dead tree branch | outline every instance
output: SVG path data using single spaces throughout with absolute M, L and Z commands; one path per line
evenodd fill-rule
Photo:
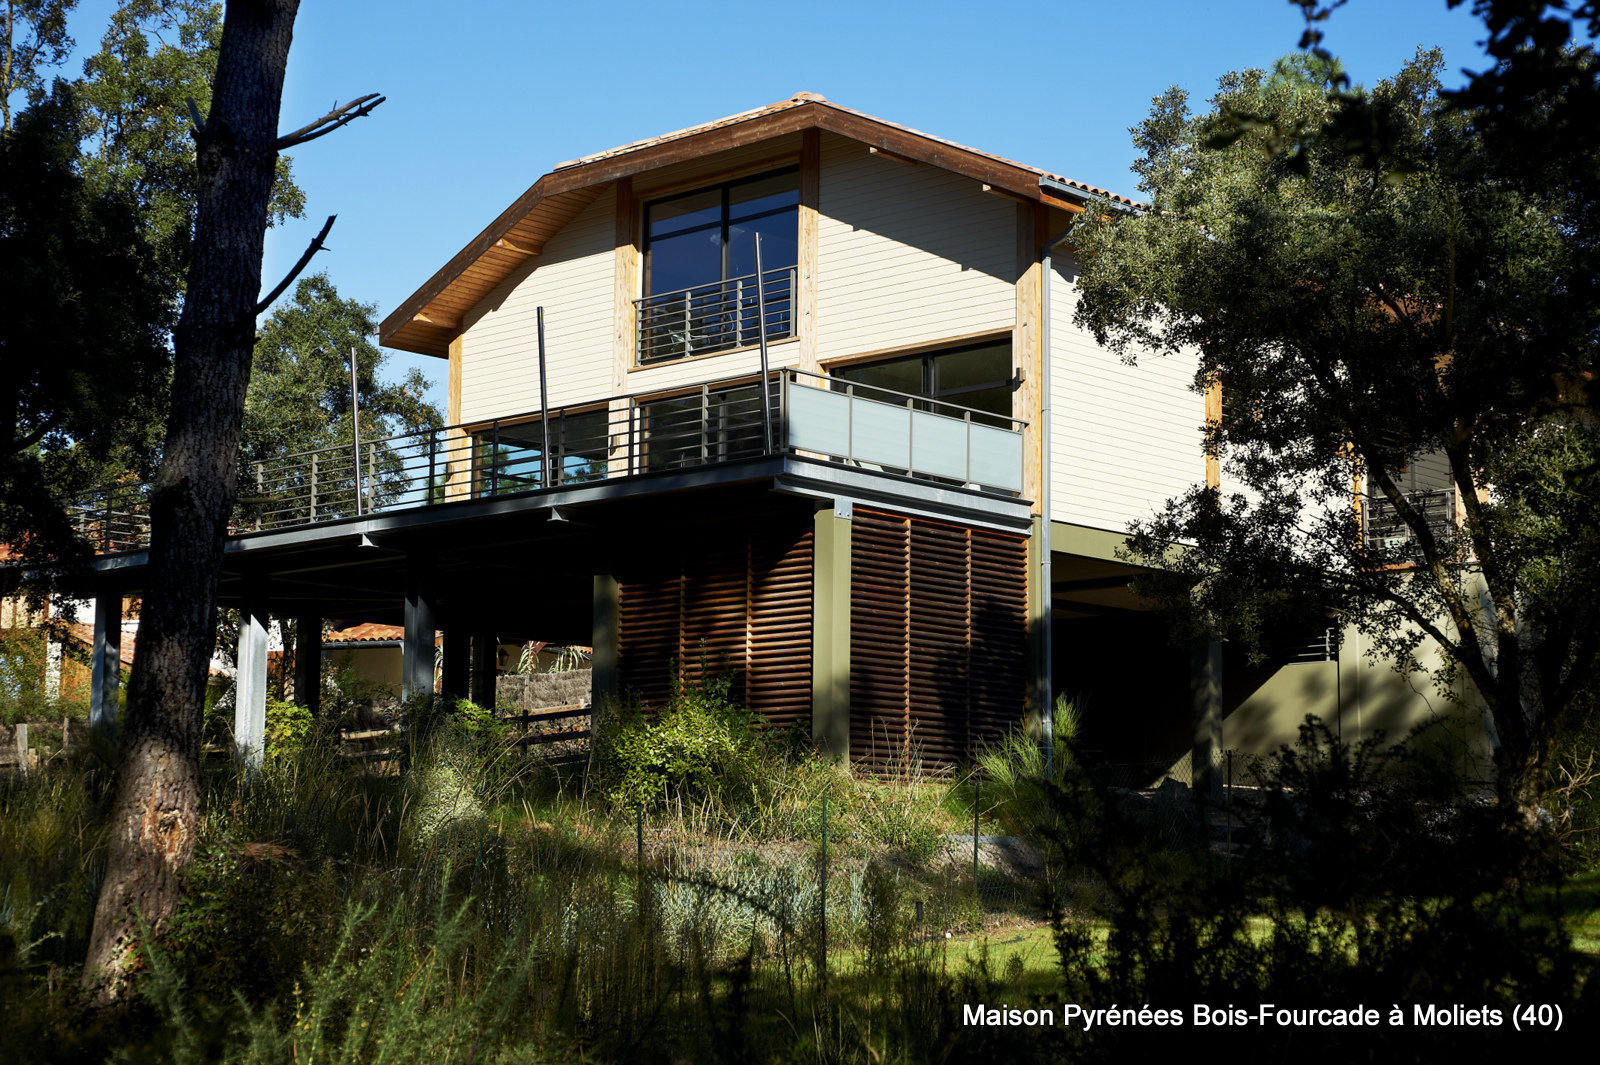
M 336 219 L 336 215 L 330 215 L 323 227 L 294 266 L 272 291 L 257 304 L 254 310 L 255 315 L 261 314 L 292 284 L 318 251 L 323 250 L 324 242 Z
M 377 106 L 385 101 L 386 97 L 375 93 L 360 97 L 334 109 L 310 123 L 291 133 L 279 137 L 274 147 L 278 151 L 282 151 L 325 135 L 359 118 L 369 114 Z

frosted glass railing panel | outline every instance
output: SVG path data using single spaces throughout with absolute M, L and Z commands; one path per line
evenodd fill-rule
M 904 470 L 910 466 L 910 409 L 855 397 L 851 414 L 850 457 L 856 460 Z M 839 445 L 835 444 L 829 451 L 836 453 Z
M 915 412 L 912 416 L 912 451 L 911 466 L 915 473 L 961 481 L 967 481 L 967 422 L 931 413 Z
M 846 395 L 817 388 L 791 385 L 788 391 L 788 444 L 797 449 L 831 455 L 843 455 L 850 436 L 850 400 Z
M 938 413 L 834 390 L 808 387 L 791 378 L 786 391 L 786 444 L 791 448 L 870 468 L 1019 493 L 1022 487 L 1022 443 L 1020 433 L 968 421 L 966 416 Z
M 1020 493 L 1023 486 L 1022 477 L 1023 455 L 1021 434 L 973 423 L 970 429 L 970 481 L 980 484 Z

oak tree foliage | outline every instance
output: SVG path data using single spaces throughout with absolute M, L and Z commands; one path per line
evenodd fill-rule
M 1190 636 L 1255 641 L 1292 614 L 1356 623 L 1370 646 L 1408 670 L 1422 669 L 1421 642 L 1431 638 L 1444 650 L 1441 690 L 1464 676 L 1484 697 L 1498 742 L 1497 771 L 1503 794 L 1527 805 L 1554 739 L 1592 711 L 1600 652 L 1600 443 L 1590 401 L 1600 327 L 1593 286 L 1592 182 L 1524 180 L 1510 171 L 1493 122 L 1441 94 L 1439 53 L 1423 51 L 1396 76 L 1366 90 L 1344 88 L 1333 61 L 1311 54 L 1223 78 L 1206 112 L 1192 115 L 1182 91 L 1170 90 L 1134 132 L 1146 208 L 1131 215 L 1089 214 L 1074 234 L 1081 270 L 1078 321 L 1127 358 L 1198 352 L 1197 390 L 1220 383 L 1224 416 L 1207 428 L 1206 447 L 1223 462 L 1221 491 L 1199 486 L 1135 529 L 1133 554 L 1164 569 L 1148 589 L 1176 607 Z M 1449 518 L 1425 506 L 1408 477 L 1424 461 L 1446 470 L 1457 501 Z M 1594 165 L 1586 158 L 1548 160 L 1571 175 Z M 1399 535 L 1370 536 L 1379 520 Z
M 326 450 L 320 492 L 321 506 L 343 506 L 353 512 L 348 450 L 352 442 L 350 352 L 355 348 L 363 457 L 380 476 L 367 490 L 380 494 L 399 460 L 386 438 L 442 426 L 442 416 L 424 397 L 429 383 L 416 368 L 396 382 L 380 376 L 388 356 L 374 343 L 376 306 L 341 297 L 325 272 L 299 279 L 291 300 L 281 302 L 259 329 L 240 440 L 241 495 L 259 491 L 263 497 L 309 499 L 304 452 Z
M 119 190 L 95 185 L 80 170 L 83 112 L 76 87 L 58 80 L 50 93 L 19 114 L 11 130 L 0 135 L 0 291 L 5 291 L 7 310 L 0 323 L 0 496 L 0 540 L 27 559 L 72 557 L 81 550 L 71 518 L 61 509 L 60 498 L 126 472 L 148 474 L 153 468 L 153 427 L 163 420 L 170 357 L 166 344 L 171 305 L 158 276 L 157 257 L 143 234 L 137 204 Z

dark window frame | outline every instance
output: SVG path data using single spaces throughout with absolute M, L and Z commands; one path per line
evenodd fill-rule
M 720 258 L 719 277 L 695 283 L 693 287 L 729 281 L 729 268 L 731 213 L 731 189 L 792 174 L 795 180 L 796 204 L 777 208 L 741 218 L 741 222 L 758 220 L 786 212 L 794 212 L 798 232 L 800 166 L 796 163 L 671 194 L 646 201 L 642 207 L 643 269 L 643 297 L 660 294 L 653 284 L 654 270 L 651 225 L 651 210 L 663 204 L 716 191 L 720 194 L 720 212 L 718 222 L 686 227 L 663 236 L 672 237 L 710 229 L 715 225 L 719 230 Z
M 914 394 L 921 399 L 939 403 L 948 403 L 963 407 L 972 407 L 962 398 L 1004 387 L 1014 396 L 1022 384 L 1016 365 L 1011 337 L 997 337 L 991 340 L 934 348 L 901 355 L 892 355 L 833 368 L 829 373 L 839 381 L 857 385 L 871 399 L 871 390 L 880 387 L 867 382 L 854 381 L 849 375 L 867 369 L 914 362 L 921 363 L 921 384 Z M 1000 348 L 1006 348 L 1009 376 L 947 389 L 939 387 L 940 358 L 986 348 Z M 1015 403 L 1014 397 L 1006 414 L 983 412 L 998 423 L 1005 421 L 1007 429 L 1015 416 Z

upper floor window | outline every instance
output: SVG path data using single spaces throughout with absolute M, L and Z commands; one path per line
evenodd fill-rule
M 1011 341 L 1005 340 L 833 369 L 833 377 L 867 387 L 860 394 L 867 398 L 899 402 L 898 395 L 913 396 L 969 408 L 993 417 L 975 416 L 975 420 L 1010 429 L 1012 416 L 1012 394 L 1018 383 L 1012 367 Z
M 763 274 L 760 283 L 766 306 L 766 334 L 769 340 L 792 336 L 798 239 L 798 167 L 792 167 L 650 202 L 644 211 L 644 297 L 639 301 L 638 362 L 643 364 L 757 344 L 760 336 L 754 236 L 760 233 Z

